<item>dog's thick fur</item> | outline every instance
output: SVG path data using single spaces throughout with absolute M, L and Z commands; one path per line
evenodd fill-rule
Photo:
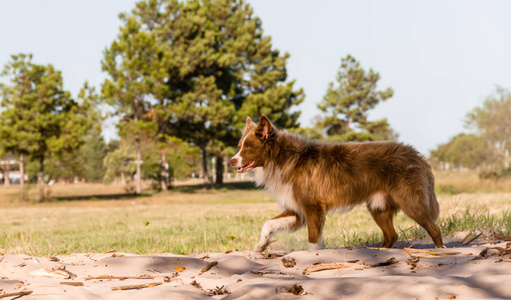
M 323 249 L 323 243 L 321 238 L 327 212 L 334 210 L 349 210 L 354 206 L 365 203 L 372 216 L 383 232 L 384 238 L 382 247 L 391 248 L 398 238 L 393 223 L 393 218 L 400 209 L 425 229 L 432 238 L 436 247 L 443 247 L 441 233 L 435 222 L 439 213 L 439 207 L 434 190 L 434 178 L 429 164 L 413 147 L 394 142 L 338 143 L 320 143 L 306 140 L 297 135 L 278 130 L 273 126 L 268 118 L 263 115 L 257 125 L 247 116 L 246 126 L 239 144 L 240 151 L 231 159 L 230 164 L 241 173 L 247 171 L 253 172 L 257 185 L 263 186 L 275 196 L 283 212 L 265 223 L 262 230 L 261 238 L 254 251 L 259 252 L 264 250 L 268 245 L 272 236 L 279 231 L 294 231 L 307 224 L 309 249 Z

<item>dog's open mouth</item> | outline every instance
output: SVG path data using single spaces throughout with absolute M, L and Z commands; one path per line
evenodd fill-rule
M 242 173 L 248 170 L 255 162 L 256 161 L 252 161 L 246 165 L 242 167 L 237 168 L 237 172 L 240 173 Z

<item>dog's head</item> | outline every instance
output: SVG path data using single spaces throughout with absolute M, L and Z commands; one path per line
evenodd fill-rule
M 238 173 L 242 173 L 257 167 L 262 167 L 267 159 L 268 153 L 264 149 L 263 144 L 276 133 L 276 130 L 266 116 L 262 115 L 258 124 L 254 123 L 248 116 L 246 120 L 246 125 L 243 131 L 243 133 L 238 145 L 239 151 L 230 161 L 230 165 L 235 168 L 236 168 Z

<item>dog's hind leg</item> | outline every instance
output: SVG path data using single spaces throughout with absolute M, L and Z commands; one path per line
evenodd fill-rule
M 429 201 L 436 201 L 436 199 L 429 200 L 426 195 L 418 194 L 420 195 L 410 195 L 409 205 L 400 205 L 401 210 L 407 215 L 414 220 L 421 226 L 426 230 L 431 237 L 434 243 L 436 248 L 445 248 L 442 239 L 441 232 L 438 226 L 435 224 L 434 219 L 437 215 L 437 212 L 431 212 L 430 204 Z
M 393 223 L 393 219 L 397 211 L 392 209 L 380 210 L 368 208 L 373 218 L 382 231 L 384 236 L 384 240 L 381 248 L 391 248 L 398 238 L 398 236 L 395 230 Z
M 260 240 L 254 249 L 254 252 L 261 252 L 265 250 L 270 243 L 271 237 L 278 232 L 287 231 L 292 232 L 297 230 L 303 226 L 303 222 L 301 217 L 297 214 L 291 211 L 285 211 L 270 220 L 266 221 L 262 228 Z

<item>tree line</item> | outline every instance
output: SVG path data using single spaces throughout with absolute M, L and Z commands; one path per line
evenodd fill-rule
M 278 126 L 309 137 L 335 141 L 364 141 L 396 139 L 397 135 L 386 119 L 369 121 L 367 113 L 378 104 L 392 97 L 393 89 L 378 90 L 380 75 L 372 69 L 364 70 L 355 58 L 349 55 L 342 59 L 335 81 L 330 83 L 324 97 L 317 105 L 321 112 L 312 128 L 300 127 L 298 105 L 304 101 L 304 90 L 295 86 L 295 81 L 287 79 L 286 63 L 291 55 L 281 52 L 272 45 L 271 37 L 264 34 L 261 19 L 254 15 L 250 5 L 241 0 L 195 0 L 186 2 L 174 0 L 145 0 L 137 3 L 131 12 L 119 14 L 121 24 L 117 38 L 104 50 L 101 65 L 107 77 L 98 91 L 86 82 L 75 99 L 63 86 L 63 74 L 52 66 L 35 64 L 32 54 L 14 54 L 1 73 L 7 81 L 1 87 L 0 137 L 2 153 L 17 158 L 22 179 L 26 170 L 39 184 L 41 201 L 44 197 L 44 185 L 50 180 L 79 178 L 91 182 L 116 180 L 122 182 L 133 179 L 136 193 L 141 193 L 141 179 L 152 179 L 159 189 L 167 190 L 172 179 L 202 173 L 206 186 L 211 184 L 211 167 L 216 171 L 216 184 L 222 184 L 225 157 L 234 153 L 247 115 L 257 119 L 264 113 Z M 105 141 L 101 132 L 101 123 L 108 117 L 116 117 L 119 140 Z M 213 167 L 209 163 L 213 156 L 216 163 Z
M 435 166 L 442 169 L 469 169 L 478 170 L 481 178 L 490 177 L 499 177 L 510 173 L 511 127 L 511 92 L 501 87 L 497 87 L 495 92 L 487 98 L 481 106 L 475 108 L 466 115 L 465 121 L 465 125 L 469 132 L 456 135 L 451 140 L 444 144 L 439 145 L 435 150 L 431 152 L 431 159 Z

